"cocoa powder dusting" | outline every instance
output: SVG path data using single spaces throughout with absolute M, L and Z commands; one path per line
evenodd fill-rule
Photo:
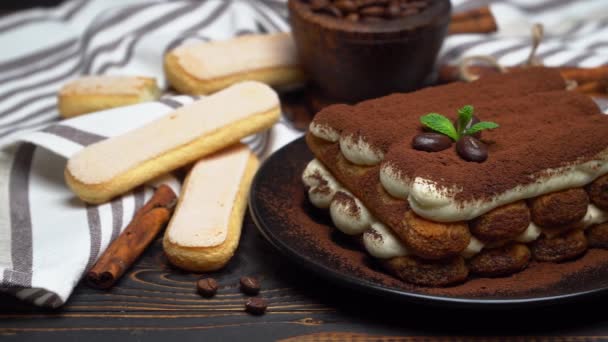
M 608 116 L 602 115 L 597 106 L 588 96 L 564 90 L 564 82 L 558 72 L 541 68 L 484 78 L 469 84 L 453 84 L 431 88 L 408 94 L 396 94 L 350 106 L 341 105 L 329 107 L 317 114 L 314 121 L 329 125 L 346 134 L 357 135 L 386 152 L 384 163 L 391 163 L 407 178 L 421 177 L 430 180 L 461 203 L 476 200 L 482 201 L 520 185 L 529 184 L 546 175 L 546 170 L 586 161 L 608 147 Z M 489 147 L 489 159 L 482 163 L 467 162 L 460 158 L 454 148 L 432 153 L 416 150 L 411 147 L 412 138 L 423 130 L 419 117 L 433 111 L 455 120 L 457 109 L 469 103 L 475 107 L 475 114 L 483 121 L 494 121 L 501 125 L 498 129 L 483 132 L 481 140 Z M 331 164 L 340 150 L 336 149 L 321 159 L 326 164 Z M 357 187 L 367 186 L 361 179 Z

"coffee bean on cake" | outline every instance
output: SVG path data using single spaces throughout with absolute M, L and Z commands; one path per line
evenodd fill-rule
M 427 132 L 425 133 L 421 133 L 415 136 L 412 141 L 412 147 L 417 150 L 425 151 L 430 152 L 436 152 L 444 150 L 452 146 L 452 140 L 448 136 L 438 133 Z
M 484 162 L 488 157 L 488 150 L 485 144 L 479 140 L 472 136 L 462 136 L 456 144 L 456 149 L 458 153 L 461 158 L 467 161 L 474 162 Z

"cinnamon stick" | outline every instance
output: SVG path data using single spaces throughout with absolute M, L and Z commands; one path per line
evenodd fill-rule
M 578 67 L 559 67 L 560 72 L 565 79 L 577 81 L 579 84 L 596 81 L 608 80 L 608 65 L 603 66 L 586 68 Z
M 448 30 L 448 34 L 478 33 L 489 33 L 497 31 L 497 25 L 494 17 L 489 7 L 484 7 L 460 13 L 453 14 L 451 18 L 451 22 Z
M 604 94 L 608 93 L 608 79 L 604 79 L 606 80 L 594 81 L 588 82 L 580 84 L 575 88 L 576 91 L 587 94 L 596 94 L 596 93 L 600 94 Z
M 171 217 L 176 201 L 176 196 L 169 186 L 161 185 L 155 192 L 153 196 L 134 216 L 132 220 L 124 231 L 114 240 L 87 274 L 85 278 L 89 285 L 96 288 L 106 289 L 111 287 L 117 281 L 142 253 L 164 227 Z
M 600 67 L 585 68 L 579 67 L 548 67 L 550 68 L 557 69 L 565 80 L 577 81 L 577 87 L 573 90 L 595 97 L 608 97 L 608 66 L 602 66 Z M 447 83 L 461 80 L 460 75 L 459 66 L 444 65 L 439 68 L 438 75 L 438 83 Z M 475 65 L 468 68 L 470 72 L 481 77 L 491 74 L 498 73 L 497 69 L 491 67 Z M 507 71 L 521 70 L 522 66 L 508 67 Z

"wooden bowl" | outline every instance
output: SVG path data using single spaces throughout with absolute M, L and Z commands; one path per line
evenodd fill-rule
M 450 20 L 451 5 L 449 0 L 430 0 L 430 5 L 421 13 L 407 17 L 379 22 L 354 22 L 326 15 L 315 13 L 302 0 L 289 0 L 288 4 L 292 29 L 301 65 L 310 77 L 326 95 L 336 100 L 348 102 L 355 102 L 396 92 L 412 91 L 430 83 L 437 55 L 445 37 Z

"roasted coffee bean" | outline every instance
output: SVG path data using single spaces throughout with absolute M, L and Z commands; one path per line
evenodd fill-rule
M 438 133 L 422 133 L 415 136 L 412 141 L 412 147 L 417 150 L 431 152 L 436 152 L 444 150 L 448 148 L 452 145 L 452 139 L 445 135 Z
M 208 297 L 213 297 L 216 293 L 218 289 L 218 284 L 216 280 L 212 278 L 202 278 L 197 281 L 197 291 L 201 296 Z
M 256 278 L 252 277 L 245 276 L 240 278 L 240 288 L 243 293 L 250 295 L 255 295 L 259 293 L 260 289 L 260 284 L 258 280 Z
M 310 3 L 310 7 L 313 11 L 317 11 L 326 7 L 331 4 L 330 3 L 329 0 L 311 0 Z
M 248 299 L 245 305 L 246 311 L 251 314 L 256 315 L 260 315 L 264 314 L 267 308 L 267 302 L 263 298 L 257 297 L 253 297 Z
M 386 15 L 391 18 L 398 17 L 401 11 L 398 1 L 394 1 L 390 2 L 386 10 Z
M 380 6 L 385 5 L 390 1 L 388 0 L 356 0 L 356 4 L 361 8 L 361 7 L 374 6 Z
M 340 1 L 336 1 L 334 5 L 339 9 L 344 12 L 353 12 L 357 11 L 358 7 L 354 1 L 352 0 L 338 0 Z
M 380 17 L 384 16 L 385 12 L 385 8 L 381 6 L 371 6 L 363 8 L 358 12 L 362 15 L 365 16 Z
M 488 151 L 486 146 L 482 142 L 475 138 L 471 136 L 463 136 L 456 144 L 456 149 L 461 158 L 467 161 L 476 162 L 482 162 L 486 160 L 488 156 Z
M 336 7 L 332 5 L 330 5 L 319 10 L 318 12 L 322 13 L 326 13 L 338 18 L 340 18 L 343 16 L 342 11 L 341 11 Z
M 355 22 L 359 21 L 360 17 L 358 13 L 349 13 L 345 18 L 350 21 Z

